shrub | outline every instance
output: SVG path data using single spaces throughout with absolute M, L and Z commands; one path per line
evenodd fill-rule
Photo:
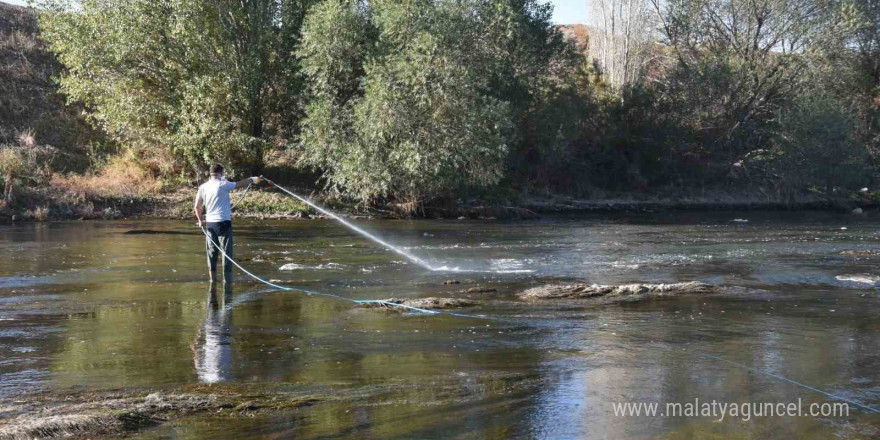
M 867 152 L 856 136 L 856 119 L 840 101 L 827 94 L 817 93 L 808 93 L 797 101 L 791 110 L 779 113 L 780 129 L 773 137 L 773 147 L 769 152 L 770 165 L 783 179 L 783 186 L 802 188 L 818 188 L 830 196 L 838 187 L 859 188 L 866 185 L 870 172 L 867 166 Z
M 42 206 L 27 210 L 25 217 L 40 222 L 46 221 L 49 217 L 50 211 L 47 206 Z
M 309 208 L 307 205 L 282 194 L 251 190 L 235 207 L 237 212 L 242 212 L 272 215 L 291 215 L 298 212 L 308 212 Z M 235 194 L 233 197 L 233 203 L 237 202 L 239 195 Z
M 32 148 L 36 147 L 36 140 L 34 131 L 32 129 L 28 129 L 23 131 L 18 134 L 18 139 L 19 145 L 23 148 Z
M 162 189 L 162 183 L 155 177 L 153 173 L 136 163 L 131 158 L 115 157 L 97 173 L 81 175 L 77 174 L 63 175 L 55 175 L 51 184 L 68 193 L 81 198 L 142 198 L 155 195 Z
M 13 199 L 16 186 L 26 184 L 33 186 L 39 186 L 48 183 L 51 178 L 51 164 L 58 151 L 52 147 L 46 146 L 37 146 L 33 130 L 27 130 L 18 134 L 19 145 L 0 145 L 0 176 L 2 180 L 4 201 L 11 203 Z

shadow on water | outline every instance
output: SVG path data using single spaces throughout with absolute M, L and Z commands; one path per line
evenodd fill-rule
M 330 222 L 236 222 L 236 253 L 248 269 L 269 280 L 351 298 L 468 298 L 478 304 L 462 312 L 506 318 L 492 321 L 367 310 L 337 299 L 267 290 L 239 276 L 237 285 L 208 284 L 204 266 L 204 243 L 189 223 L 165 221 L 60 223 L 0 227 L 0 401 L 0 418 L 15 413 L 18 403 L 42 396 L 140 392 L 235 394 L 237 411 L 225 407 L 189 414 L 132 435 L 141 438 L 623 438 L 878 438 L 879 416 L 852 407 L 848 417 L 760 417 L 745 421 L 738 418 L 614 416 L 613 402 L 781 402 L 826 403 L 831 398 L 700 354 L 708 353 L 871 405 L 880 406 L 880 296 L 871 281 L 879 276 L 880 245 L 874 241 L 880 230 L 875 220 L 826 215 L 738 213 L 708 214 L 689 213 L 683 217 L 559 217 L 534 222 L 376 221 L 369 228 L 437 264 L 471 268 L 485 272 L 442 274 L 424 270 Z M 515 294 L 528 287 L 572 280 L 609 284 L 698 280 L 738 288 L 737 293 L 630 302 L 595 308 L 581 301 L 520 301 Z M 290 393 L 318 397 L 312 406 L 281 407 Z M 125 234 L 132 229 L 173 232 L 169 234 Z

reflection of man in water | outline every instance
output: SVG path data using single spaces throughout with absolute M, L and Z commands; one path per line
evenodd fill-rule
M 230 378 L 231 359 L 232 355 L 229 322 L 231 318 L 231 310 L 227 310 L 226 306 L 232 295 L 232 283 L 224 283 L 222 295 L 218 295 L 216 284 L 212 282 L 208 292 L 208 300 L 207 315 L 196 339 L 191 346 L 194 354 L 195 369 L 201 383 L 215 383 L 225 381 Z

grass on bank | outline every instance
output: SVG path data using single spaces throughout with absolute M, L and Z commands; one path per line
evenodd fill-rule
M 285 195 L 266 189 L 254 189 L 252 188 L 242 200 L 235 207 L 234 212 L 236 215 L 257 216 L 304 216 L 309 212 L 310 208 L 305 204 Z M 232 202 L 235 203 L 241 196 L 241 191 L 236 191 L 231 194 Z

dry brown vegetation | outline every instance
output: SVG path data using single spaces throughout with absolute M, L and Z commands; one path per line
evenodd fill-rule
M 162 183 L 156 178 L 154 174 L 124 157 L 116 157 L 110 163 L 94 173 L 81 174 L 53 175 L 51 185 L 62 191 L 74 196 L 86 199 L 103 198 L 124 198 L 149 197 L 158 195 L 163 187 Z

